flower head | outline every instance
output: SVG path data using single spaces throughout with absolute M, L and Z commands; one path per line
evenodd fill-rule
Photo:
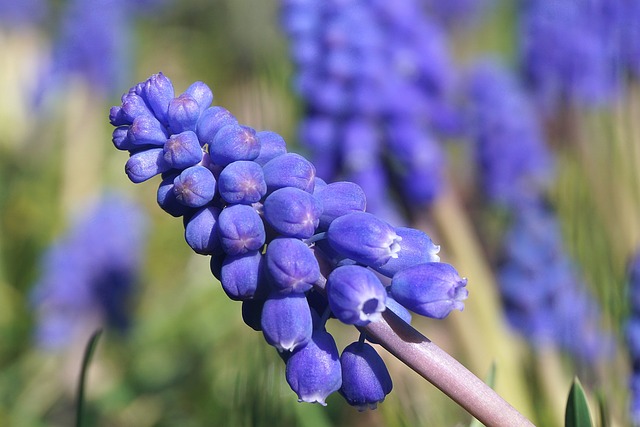
M 36 339 L 40 345 L 50 348 L 64 347 L 76 340 L 84 340 L 92 331 L 83 328 L 108 326 L 124 332 L 129 320 L 129 303 L 137 281 L 143 254 L 143 243 L 145 236 L 145 222 L 139 207 L 127 199 L 114 193 L 106 196 L 93 205 L 91 209 L 76 220 L 71 229 L 48 249 L 42 260 L 42 275 L 34 286 L 31 297 L 37 314 Z

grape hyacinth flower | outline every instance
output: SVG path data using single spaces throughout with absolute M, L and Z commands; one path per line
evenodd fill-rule
M 581 361 L 591 362 L 607 355 L 609 338 L 598 323 L 600 318 L 599 307 L 587 291 L 574 264 L 569 257 L 562 243 L 559 225 L 553 213 L 544 206 L 540 205 L 516 213 L 505 239 L 503 257 L 498 274 L 499 284 L 505 306 L 507 318 L 512 326 L 537 347 L 554 345 L 567 351 Z
M 346 181 L 327 183 L 317 177 L 315 166 L 301 155 L 287 152 L 283 138 L 270 131 L 258 131 L 239 123 L 230 112 L 219 106 L 210 106 L 214 95 L 204 83 L 196 82 L 180 95 L 176 93 L 170 80 L 161 72 L 132 87 L 122 98 L 122 104 L 110 109 L 114 146 L 130 155 L 125 171 L 132 182 L 139 183 L 161 174 L 157 196 L 158 204 L 170 215 L 183 218 L 186 241 L 195 252 L 210 256 L 211 271 L 231 300 L 242 301 L 242 319 L 254 330 L 261 331 L 267 343 L 275 348 L 286 363 L 286 380 L 301 401 L 324 404 L 331 393 L 340 390 L 349 403 L 360 408 L 373 407 L 391 391 L 391 379 L 375 349 L 364 342 L 346 351 L 341 359 L 335 342 L 324 326 L 330 318 L 366 330 L 370 325 L 381 324 L 386 309 L 406 320 L 412 318 L 407 308 L 425 316 L 443 318 L 453 310 L 462 310 L 466 295 L 466 279 L 460 279 L 453 267 L 443 264 L 446 274 L 439 270 L 438 246 L 423 232 L 405 227 L 395 228 L 382 219 L 366 211 L 364 191 L 355 183 Z M 377 274 L 393 279 L 422 265 L 427 267 L 418 274 L 406 273 L 400 283 L 386 288 Z M 139 132 L 139 123 L 148 123 L 149 132 Z M 438 309 L 422 309 L 429 304 L 437 305 Z
M 617 97 L 619 81 L 617 37 L 616 1 L 600 0 L 589 1 L 573 0 L 562 1 L 548 0 L 529 0 L 523 3 L 519 12 L 519 42 L 520 46 L 522 74 L 538 105 L 545 114 L 550 115 L 566 106 L 585 107 L 594 107 L 605 106 Z
M 0 27 L 17 28 L 23 26 L 33 26 L 39 24 L 48 15 L 48 3 L 43 0 L 26 0 L 22 1 L 0 0 Z
M 52 47 L 50 63 L 43 68 L 40 84 L 35 93 L 36 101 L 40 102 L 52 91 L 59 90 L 58 85 L 64 85 L 79 78 L 91 85 L 92 92 L 96 92 L 106 97 L 116 94 L 118 90 L 129 76 L 133 53 L 131 47 L 132 31 L 136 18 L 158 8 L 165 0 L 71 0 L 65 3 L 58 25 L 57 36 Z M 20 1 L 10 3 L 21 4 L 26 2 Z M 34 3 L 32 0 L 25 3 Z
M 495 5 L 495 0 L 450 0 L 446 1 L 430 0 L 425 1 L 428 10 L 433 16 L 445 26 L 449 28 L 461 27 L 464 26 L 469 28 L 480 21 L 484 14 L 488 13 Z
M 469 132 L 474 157 L 483 192 L 492 202 L 513 209 L 523 206 L 536 200 L 552 179 L 552 157 L 545 144 L 540 122 L 524 89 L 518 83 L 514 75 L 502 64 L 494 60 L 483 60 L 475 65 L 470 71 L 468 77 L 468 108 L 470 128 Z
M 578 360 L 593 361 L 606 353 L 606 335 L 598 325 L 599 313 L 596 303 L 586 290 L 576 267 L 563 246 L 559 225 L 554 213 L 545 200 L 545 193 L 553 175 L 551 154 L 546 146 L 540 123 L 527 94 L 507 68 L 497 62 L 483 61 L 470 71 L 468 88 L 470 120 L 472 126 L 470 131 L 481 189 L 493 207 L 505 209 L 509 217 L 497 273 L 498 282 L 508 321 L 513 328 L 523 335 L 536 347 L 557 346 L 573 354 Z
M 42 274 L 32 291 L 31 297 L 37 317 L 35 337 L 38 344 L 46 348 L 62 348 L 77 340 L 84 342 L 93 331 L 85 329 L 107 326 L 123 332 L 128 324 L 130 298 L 134 292 L 142 261 L 145 232 L 145 222 L 141 209 L 135 204 L 123 197 L 114 193 L 103 198 L 73 224 L 71 230 L 47 249 L 42 261 Z
M 377 405 L 382 402 L 391 391 L 393 386 L 391 378 L 383 360 L 370 344 L 358 341 L 346 346 L 340 357 L 342 368 L 342 385 L 340 392 L 350 404 L 362 411 L 368 409 L 376 409 Z
M 300 141 L 308 151 L 320 177 L 327 180 L 342 179 L 358 184 L 367 196 L 367 210 L 396 225 L 404 222 L 392 204 L 388 203 L 390 187 L 398 189 L 399 198 L 409 205 L 430 203 L 442 192 L 444 155 L 434 135 L 452 133 L 456 120 L 450 98 L 455 84 L 444 30 L 424 13 L 423 4 L 415 0 L 398 0 L 391 2 L 360 0 L 345 2 L 333 0 L 320 2 L 284 0 L 281 9 L 282 26 L 290 41 L 290 54 L 297 69 L 295 88 L 305 103 L 307 113 L 300 127 Z

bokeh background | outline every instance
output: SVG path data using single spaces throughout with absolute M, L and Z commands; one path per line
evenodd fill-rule
M 336 395 L 329 398 L 327 407 L 299 403 L 284 379 L 284 364 L 261 335 L 243 324 L 239 303 L 229 300 L 209 269 L 208 258 L 196 254 L 184 243 L 182 221 L 165 214 L 156 204 L 155 183 L 131 184 L 124 173 L 125 153 L 113 149 L 108 113 L 128 88 L 160 70 L 171 78 L 178 94 L 198 79 L 213 88 L 215 103 L 229 109 L 243 123 L 283 134 L 291 151 L 306 153 L 297 128 L 305 112 L 305 101 L 294 88 L 296 70 L 280 14 L 281 3 L 274 0 L 60 0 L 0 1 L 0 385 L 0 426 L 70 426 L 75 416 L 75 396 L 83 351 L 90 333 L 104 320 L 93 311 L 89 318 L 75 317 L 67 338 L 56 344 L 42 339 L 42 322 L 52 322 L 38 305 L 37 289 L 48 271 L 47 254 L 107 194 L 125 198 L 138 215 L 135 230 L 124 230 L 124 239 L 139 239 L 122 249 L 118 258 L 140 261 L 125 311 L 128 322 L 123 331 L 107 327 L 99 342 L 88 374 L 86 425 L 105 426 L 366 426 L 469 425 L 471 416 L 382 349 L 395 388 L 378 410 L 359 413 Z M 472 142 L 463 134 L 440 138 L 447 158 L 446 174 L 451 184 L 442 198 L 425 208 L 420 223 L 442 247 L 441 256 L 469 280 L 467 308 L 442 321 L 414 318 L 414 326 L 484 379 L 495 369 L 495 389 L 539 426 L 559 426 L 572 377 L 578 375 L 587 391 L 595 417 L 604 406 L 610 425 L 631 425 L 629 381 L 632 369 L 625 333 L 629 312 L 628 263 L 640 244 L 640 88 L 634 77 L 623 72 L 615 96 L 591 106 L 579 101 L 547 115 L 537 109 L 545 142 L 553 156 L 554 174 L 545 197 L 558 221 L 557 235 L 598 310 L 588 327 L 598 329 L 598 357 L 581 357 L 552 343 L 530 342 L 507 322 L 496 279 L 500 266 L 500 244 L 506 234 L 507 213 L 491 204 L 478 186 Z M 521 1 L 454 1 L 462 11 L 438 17 L 452 60 L 451 74 L 460 75 L 476 61 L 486 57 L 501 58 L 519 80 Z M 87 226 L 96 234 L 89 247 L 101 247 L 113 232 L 102 219 Z M 340 349 L 358 337 L 356 329 L 329 323 Z M 561 327 L 580 340 L 583 326 L 568 318 Z M 424 0 L 426 15 L 439 8 Z M 535 293 L 537 284 L 518 292 Z

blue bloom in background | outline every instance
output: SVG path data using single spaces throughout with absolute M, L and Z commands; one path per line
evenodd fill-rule
M 611 341 L 599 324 L 600 314 L 598 305 L 587 291 L 578 271 L 562 244 L 561 230 L 553 212 L 540 203 L 515 212 L 505 238 L 501 264 L 498 270 L 498 280 L 509 323 L 535 346 L 541 347 L 554 345 L 567 351 L 581 361 L 590 362 L 608 354 Z
M 496 4 L 496 0 L 450 0 L 446 1 L 434 0 L 423 0 L 432 15 L 446 26 L 448 27 L 467 26 L 471 26 L 476 23 Z
M 41 22 L 48 15 L 48 2 L 44 0 L 24 0 L 20 1 L 8 0 L 0 0 L 0 27 L 14 28 L 22 26 L 32 26 Z
M 468 76 L 469 128 L 475 161 L 484 194 L 493 202 L 512 208 L 526 204 L 537 199 L 549 183 L 553 173 L 552 157 L 545 143 L 540 121 L 533 108 L 530 99 L 513 74 L 502 64 L 494 60 L 483 60 L 472 68 Z
M 619 8 L 618 16 L 620 28 L 619 32 L 620 44 L 620 55 L 621 67 L 627 71 L 636 78 L 640 78 L 640 2 L 632 0 L 618 0 Z
M 534 95 L 537 103 L 545 113 L 551 114 L 563 106 L 588 107 L 606 106 L 618 94 L 619 76 L 617 56 L 618 50 L 616 1 L 600 0 L 528 0 L 523 2 L 519 11 L 519 49 L 523 77 Z
M 507 67 L 495 62 L 484 61 L 475 66 L 469 74 L 468 92 L 471 129 L 470 133 L 481 188 L 491 204 L 506 209 L 509 215 L 509 222 L 502 249 L 502 256 L 497 272 L 499 285 L 509 323 L 536 346 L 556 345 L 570 352 L 581 360 L 592 361 L 606 353 L 608 339 L 598 324 L 599 310 L 595 301 L 588 293 L 576 266 L 563 246 L 561 230 L 554 212 L 546 202 L 546 192 L 553 176 L 553 162 L 537 115 L 527 94 Z
M 155 12 L 167 0 L 69 0 L 65 5 L 55 26 L 50 63 L 42 72 L 40 85 L 35 94 L 36 102 L 40 102 L 48 93 L 77 80 L 84 81 L 91 85 L 92 90 L 106 97 L 114 96 L 130 77 L 135 47 L 133 33 L 133 27 L 136 19 L 143 13 Z
M 146 226 L 144 214 L 137 205 L 121 195 L 112 193 L 105 196 L 74 222 L 68 232 L 49 247 L 42 259 L 40 278 L 33 288 L 31 297 L 37 318 L 35 337 L 38 344 L 46 348 L 61 348 L 78 339 L 80 334 L 94 332 L 85 330 L 87 326 L 96 328 L 106 326 L 118 331 L 125 331 L 130 320 L 131 298 L 135 291 L 144 255 L 144 243 L 146 235 Z
M 455 79 L 445 32 L 437 23 L 426 15 L 421 2 L 408 0 L 390 2 L 358 0 L 343 4 L 338 1 L 316 2 L 283 1 L 281 19 L 283 28 L 290 40 L 290 54 L 297 68 L 295 88 L 306 105 L 306 114 L 300 126 L 300 139 L 317 168 L 318 176 L 324 179 L 343 179 L 355 182 L 364 189 L 368 202 L 367 210 L 393 222 L 401 221 L 388 200 L 390 188 L 395 188 L 400 198 L 410 204 L 430 203 L 443 189 L 444 156 L 435 136 L 453 132 L 457 124 L 450 98 Z

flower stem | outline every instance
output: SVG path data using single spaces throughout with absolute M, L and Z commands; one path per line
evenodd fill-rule
M 374 339 L 380 345 L 417 373 L 435 386 L 488 427 L 533 427 L 533 423 L 520 413 L 493 390 L 458 361 L 389 310 L 384 310 L 381 319 L 358 329 Z M 322 277 L 314 285 L 316 289 L 324 294 L 326 280 Z
M 76 414 L 76 427 L 81 427 L 83 424 L 84 399 L 87 371 L 96 346 L 99 338 L 102 332 L 102 329 L 97 329 L 91 336 L 85 350 L 82 362 L 80 375 L 78 383 Z
M 382 320 L 371 323 L 362 329 L 388 351 L 443 392 L 481 422 L 488 427 L 506 427 L 533 426 L 532 422 L 527 419 L 486 384 L 454 358 L 428 339 L 389 310 L 385 310 Z

